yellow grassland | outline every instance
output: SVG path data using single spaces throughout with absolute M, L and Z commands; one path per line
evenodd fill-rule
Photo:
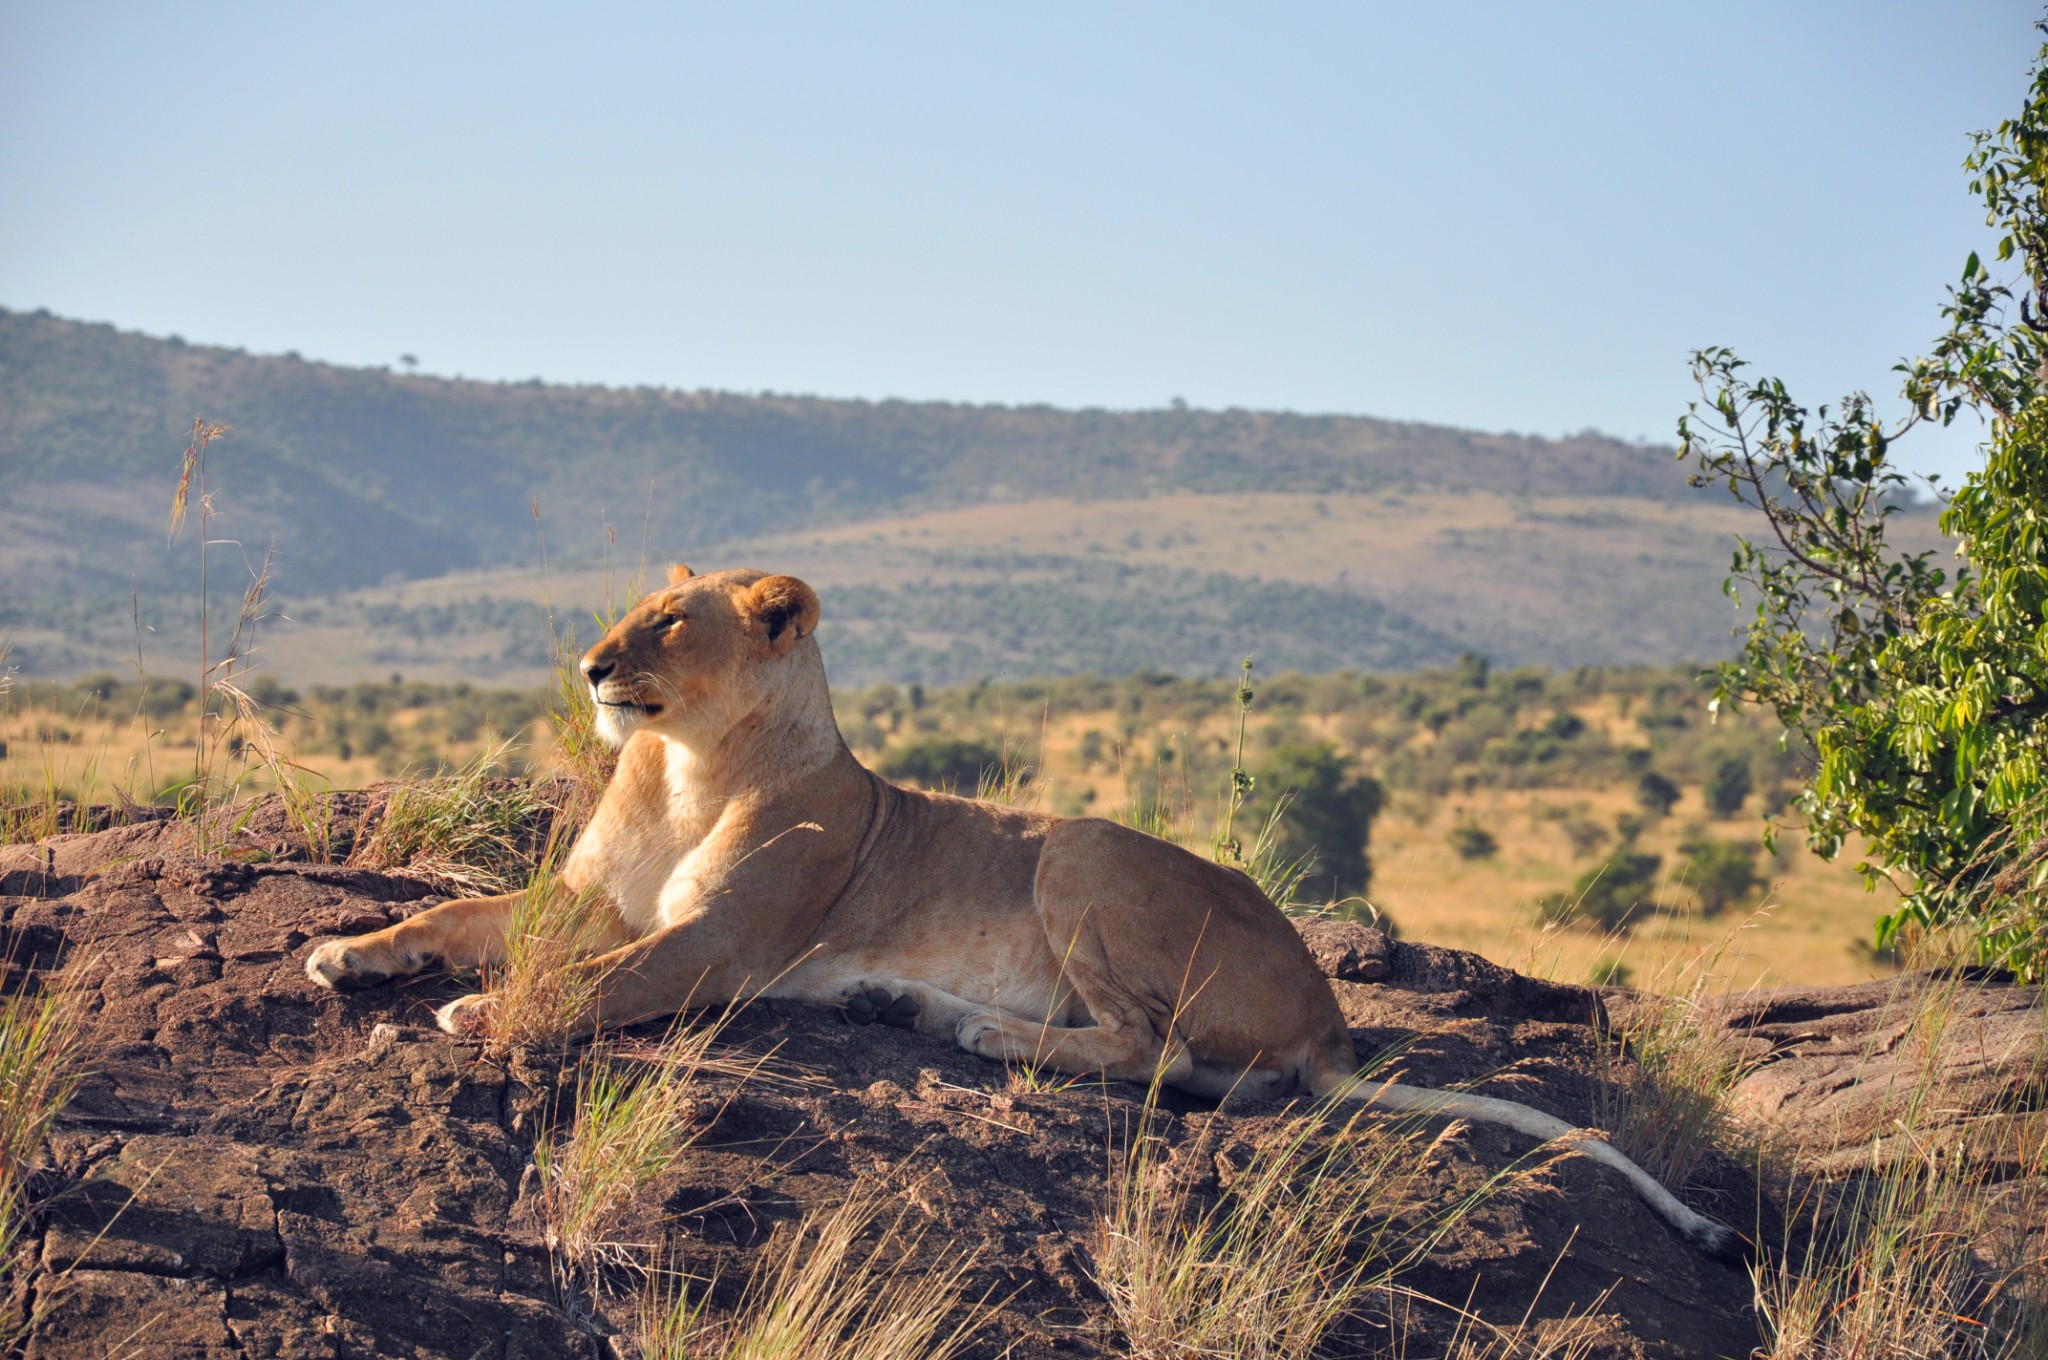
M 1890 906 L 1889 889 L 1867 892 L 1849 854 L 1830 864 L 1805 852 L 1795 831 L 1759 863 L 1771 886 L 1758 909 L 1703 918 L 1682 878 L 1679 843 L 1703 832 L 1724 839 L 1757 839 L 1764 825 L 1753 804 L 1736 818 L 1714 819 L 1691 786 L 1671 814 L 1640 831 L 1637 846 L 1663 856 L 1662 883 L 1639 925 L 1617 937 L 1578 927 L 1541 929 L 1532 907 L 1537 897 L 1560 891 L 1616 850 L 1616 820 L 1639 811 L 1629 786 L 1506 788 L 1477 784 L 1436 797 L 1396 789 L 1373 829 L 1373 900 L 1407 937 L 1471 950 L 1534 973 L 1579 981 L 1617 960 L 1637 983 L 1672 982 L 1686 962 L 1730 944 L 1718 967 L 1719 987 L 1840 984 L 1889 972 L 1865 947 L 1874 915 Z M 1062 814 L 1108 813 L 1125 804 L 1141 782 L 1164 782 L 1179 807 L 1185 839 L 1202 850 L 1220 812 L 1220 786 L 1211 774 L 1183 782 L 1187 752 L 1200 752 L 1212 769 L 1231 739 L 1234 714 L 1221 710 L 1195 724 L 1160 722 L 1131 733 L 1114 713 L 998 714 L 980 720 L 977 734 L 1000 743 L 1033 770 L 1032 800 Z M 0 710 L 0 787 L 19 799 L 52 793 L 94 801 L 142 800 L 192 775 L 195 753 L 192 711 L 156 723 L 137 715 L 102 715 L 88 702 L 67 713 L 18 705 Z M 544 721 L 522 734 L 479 733 L 468 741 L 449 740 L 432 705 L 386 713 L 392 743 L 377 754 L 342 757 L 303 714 L 274 713 L 281 746 L 317 785 L 350 789 L 382 778 L 458 767 L 507 735 L 515 738 L 504 755 L 510 771 L 543 775 L 554 761 Z M 253 793 L 273 783 L 252 746 L 238 756 L 223 746 L 214 773 Z M 1625 741 L 1633 726 L 1609 696 L 1577 706 L 1581 717 Z M 1461 823 L 1482 826 L 1499 844 L 1490 857 L 1464 860 L 1453 848 L 1449 832 Z M 1567 819 L 1600 825 L 1610 832 L 1600 849 L 1578 855 L 1560 827 Z M 1346 746 L 1337 721 L 1308 714 L 1289 720 L 1309 734 Z M 915 732 L 906 727 L 859 751 L 869 761 Z M 1254 716 L 1251 745 L 1256 753 L 1268 723 Z M 1083 761 L 1084 736 L 1093 733 L 1095 761 Z M 1179 763 L 1159 764 L 1162 749 L 1181 752 Z
M 1019 557 L 1105 563 L 1298 583 L 1360 594 L 1499 658 L 1540 658 L 1551 664 L 1663 660 L 1710 655 L 1743 619 L 1719 593 L 1733 535 L 1754 529 L 1740 508 L 1706 494 L 1668 502 L 1623 496 L 1532 497 L 1493 492 L 1416 490 L 1357 493 L 1165 494 L 1139 498 L 992 501 L 715 543 L 617 544 L 612 567 L 541 570 L 540 565 L 459 573 L 299 601 L 265 624 L 264 665 L 291 683 L 379 678 L 397 670 L 414 679 L 517 685 L 542 681 L 538 650 L 508 662 L 505 646 L 532 638 L 532 622 L 419 637 L 372 624 L 366 611 L 462 605 L 477 601 L 556 602 L 558 624 L 588 639 L 592 607 L 629 602 L 641 580 L 659 581 L 667 561 L 681 557 L 701 570 L 745 566 L 799 575 L 827 592 L 856 585 L 903 589 L 924 581 L 1001 582 Z M 102 660 L 77 664 L 121 670 L 141 651 L 151 672 L 178 672 L 190 663 L 192 648 L 115 627 L 105 636 Z M 1931 514 L 1896 516 L 1890 534 L 1903 550 L 1937 545 Z M 15 640 L 31 648 L 65 641 L 47 629 L 24 625 Z M 918 636 L 916 642 L 943 647 L 946 636 Z

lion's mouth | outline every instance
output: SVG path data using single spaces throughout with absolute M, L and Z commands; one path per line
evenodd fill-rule
M 663 710 L 661 705 L 628 700 L 609 700 L 600 698 L 596 701 L 600 707 L 622 714 L 648 718 L 658 715 Z

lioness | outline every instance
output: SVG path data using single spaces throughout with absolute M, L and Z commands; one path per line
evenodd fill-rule
M 679 564 L 581 659 L 605 737 L 622 747 L 616 774 L 558 872 L 563 891 L 601 891 L 610 905 L 603 954 L 580 963 L 594 999 L 572 1025 L 576 1033 L 760 995 L 842 1004 L 853 1014 L 952 1039 L 978 1055 L 1139 1082 L 1154 1079 L 1209 1097 L 1310 1092 L 1412 1111 L 1502 1123 L 1540 1139 L 1559 1139 L 1624 1173 L 1646 1200 L 1686 1237 L 1717 1254 L 1735 1247 L 1733 1232 L 1691 1211 L 1614 1148 L 1532 1108 L 1498 1099 L 1357 1081 L 1354 1049 L 1331 989 L 1293 926 L 1246 875 L 1107 820 L 1063 818 L 893 786 L 858 764 L 836 728 L 817 641 L 819 602 L 812 588 L 790 576 L 738 570 L 699 576 Z M 448 902 L 368 936 L 318 943 L 305 965 L 314 982 L 335 989 L 369 986 L 436 962 L 469 969 L 501 962 L 514 895 Z M 489 993 L 458 997 L 437 1014 L 451 1033 L 474 1027 L 495 1001 Z

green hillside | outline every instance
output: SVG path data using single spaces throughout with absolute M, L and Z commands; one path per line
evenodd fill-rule
M 547 648 L 538 600 L 551 593 L 563 617 L 585 617 L 640 557 L 796 571 L 819 584 L 827 607 L 823 640 L 836 680 L 953 683 L 998 674 L 1222 673 L 1248 650 L 1280 668 L 1401 670 L 1442 663 L 1469 649 L 1512 663 L 1668 662 L 1723 653 L 1734 617 L 1717 588 L 1738 516 L 1720 497 L 1691 490 L 1668 452 L 1590 435 L 1554 441 L 1352 417 L 1227 410 L 1104 411 L 472 382 L 261 356 L 0 308 L 0 627 L 24 673 L 55 676 L 189 659 L 197 581 L 192 536 L 166 547 L 166 515 L 187 430 L 197 415 L 233 427 L 211 456 L 216 537 L 277 554 L 267 665 L 304 679 L 405 673 L 509 682 L 537 675 Z M 247 578 L 232 546 L 215 586 L 238 595 Z M 541 581 L 536 506 L 553 577 Z
M 40 314 L 0 310 L 0 572 L 31 594 L 59 586 L 120 590 L 161 575 L 163 515 L 186 430 L 199 414 L 234 427 L 219 456 L 232 532 L 251 545 L 278 543 L 285 590 L 334 589 L 532 560 L 534 501 L 566 561 L 595 556 L 603 518 L 664 544 L 693 544 L 911 506 L 1050 496 L 1124 497 L 1156 491 L 1369 491 L 1404 485 L 1674 497 L 1683 487 L 1656 453 L 1593 436 L 1557 443 L 1355 418 L 1241 411 L 1086 411 L 461 381 L 341 367 L 163 340 Z

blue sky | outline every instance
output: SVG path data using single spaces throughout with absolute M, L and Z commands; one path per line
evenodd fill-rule
M 2018 107 L 2040 8 L 1997 0 L 1942 3 L 1063 5 L 26 4 L 0 0 L 0 302 L 199 340 L 365 365 L 416 353 L 429 371 L 485 377 L 1121 407 L 1192 404 L 1340 411 L 1553 434 L 1589 427 L 1665 440 L 1687 396 L 1687 350 L 1729 343 L 1815 402 L 1857 385 L 1890 392 L 1890 365 L 1934 335 L 1943 288 L 1985 234 L 1958 167 L 1970 131 Z M 1948 435 L 1903 452 L 1951 475 L 1969 462 L 1972 438 Z

